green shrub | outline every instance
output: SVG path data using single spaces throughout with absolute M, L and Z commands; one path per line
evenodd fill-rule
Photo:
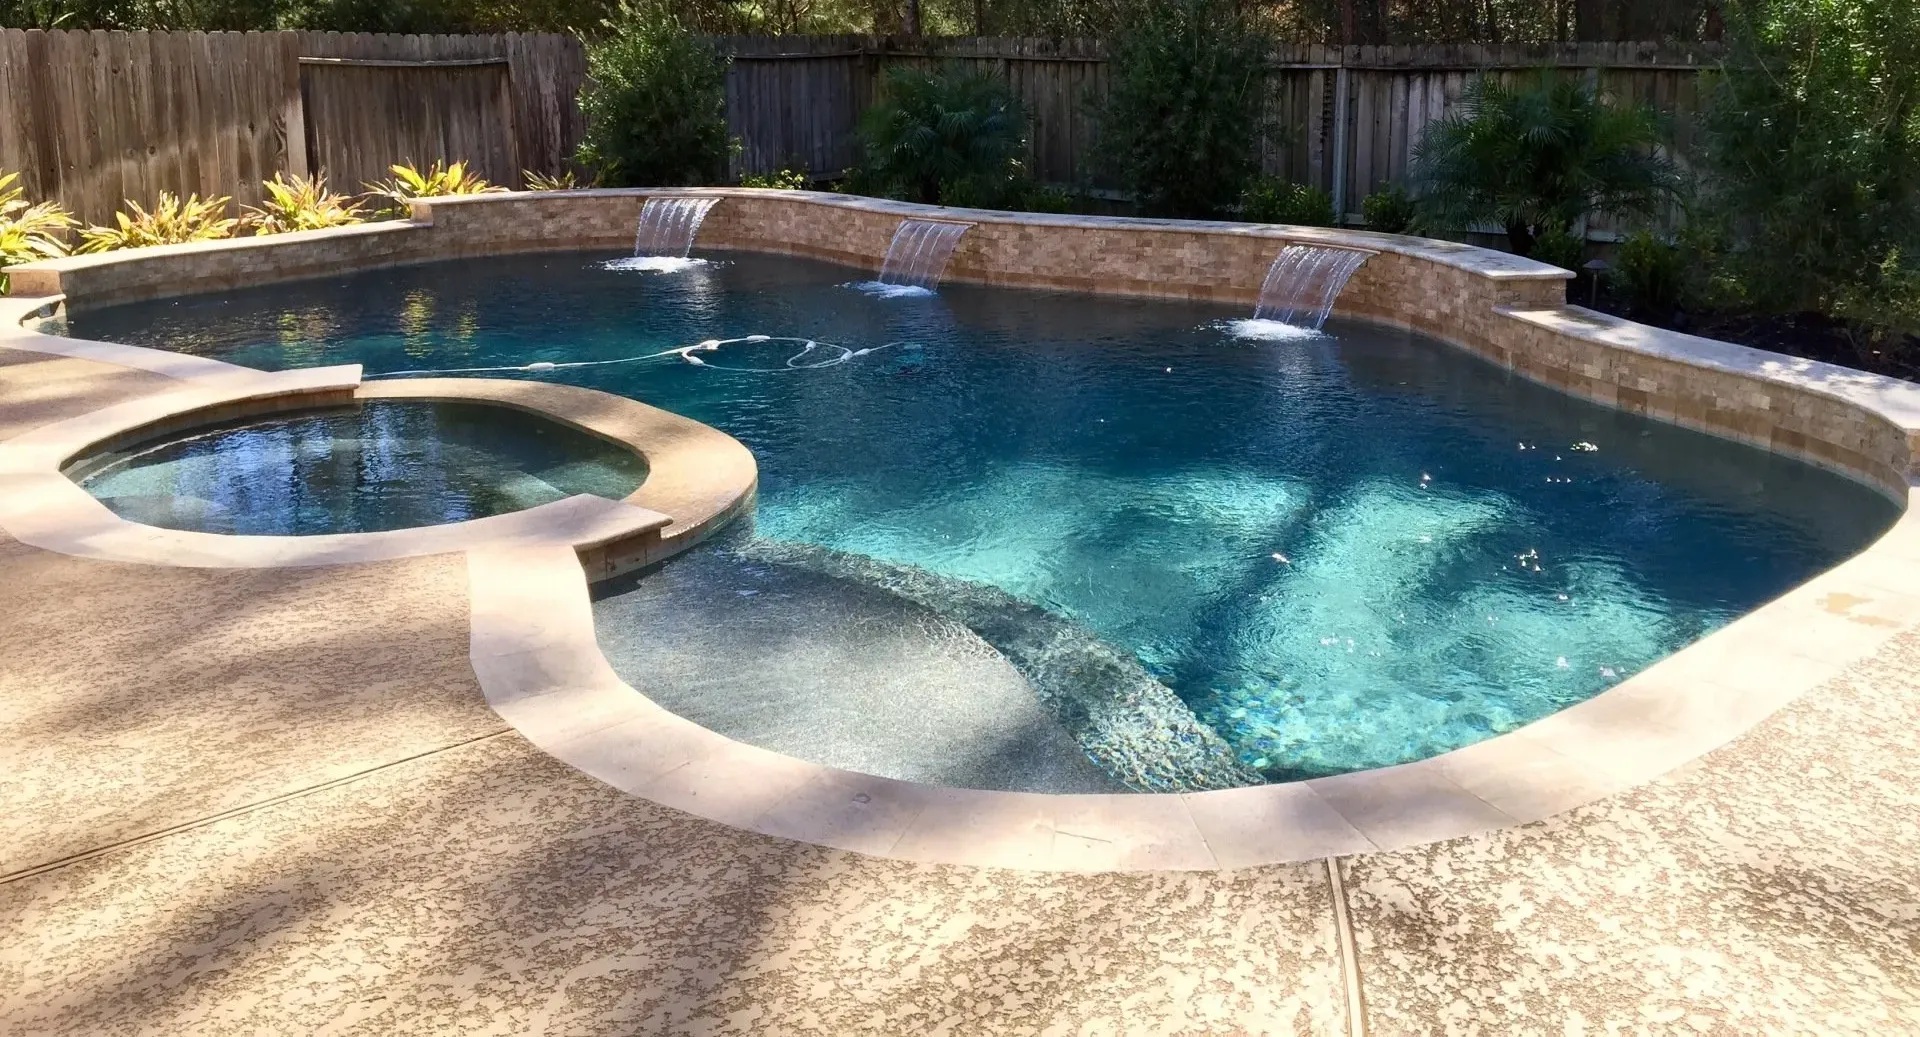
M 1658 323 L 1669 323 L 1689 295 L 1689 261 L 1679 248 L 1643 231 L 1632 235 L 1619 246 L 1607 276 L 1609 287 L 1624 305 L 1629 316 Z
M 606 24 L 607 36 L 588 48 L 588 79 L 578 101 L 587 126 L 577 155 L 580 163 L 599 172 L 598 180 L 612 186 L 679 186 L 717 183 L 723 178 L 732 148 L 724 112 L 726 62 L 707 41 L 693 35 L 665 7 L 628 5 Z
M 1585 243 L 1581 236 L 1564 227 L 1552 227 L 1539 233 L 1533 243 L 1530 257 L 1553 266 L 1583 274 L 1582 268 L 1585 255 Z
M 789 190 L 806 190 L 811 188 L 811 178 L 804 169 L 794 168 L 783 168 L 764 174 L 749 174 L 742 176 L 740 183 L 743 187 Z
M 883 98 L 863 115 L 859 129 L 864 158 L 856 184 L 871 193 L 924 203 L 991 207 L 1003 204 L 1023 177 L 1022 161 L 1028 148 L 1026 116 L 1006 82 L 996 76 L 947 68 L 933 73 L 898 65 L 887 71 Z
M 1894 248 L 1868 275 L 1856 278 L 1836 291 L 1831 314 L 1865 328 L 1874 341 L 1896 341 L 1905 336 L 1920 336 L 1920 257 L 1910 257 Z
M 1314 187 L 1293 183 L 1281 177 L 1258 177 L 1251 182 L 1241 200 L 1241 217 L 1249 222 L 1326 227 L 1336 226 L 1337 222 L 1331 198 L 1326 192 Z
M 1914 268 L 1920 257 L 1920 7 L 1911 0 L 1776 0 L 1731 8 L 1728 54 L 1702 123 L 1707 191 L 1703 217 L 1726 243 L 1726 259 L 1753 306 L 1770 313 L 1818 312 L 1856 322 L 1878 336 L 1914 327 Z
M 1132 193 L 1143 211 L 1151 215 L 1196 218 L 1220 216 L 1235 207 L 1258 170 L 1258 149 L 1264 128 L 1263 103 L 1269 41 L 1243 6 L 1228 0 L 1130 0 L 1109 43 L 1110 91 L 1099 112 L 1102 157 L 1123 188 Z
M 1543 235 L 1571 230 L 1584 216 L 1600 214 L 1651 219 L 1675 196 L 1681 183 L 1673 166 L 1657 149 L 1661 134 L 1655 115 L 1643 107 L 1611 104 L 1580 82 L 1543 69 L 1531 84 L 1514 88 L 1489 75 L 1474 79 L 1456 109 L 1430 126 L 1414 158 L 1420 226 L 1429 230 L 1459 232 L 1490 224 L 1502 228 L 1514 253 L 1533 256 Z
M 77 224 L 64 208 L 53 202 L 28 203 L 18 183 L 18 173 L 0 173 L 0 295 L 8 289 L 5 267 L 44 258 L 55 258 L 66 254 L 65 234 Z
M 192 193 L 184 199 L 163 190 L 155 207 L 150 212 L 136 202 L 126 201 L 126 210 L 115 213 L 115 227 L 91 226 L 82 231 L 81 253 L 96 253 L 122 249 L 223 239 L 229 237 L 241 221 L 223 215 L 231 199 L 224 196 L 202 200 Z
M 357 224 L 363 222 L 363 215 L 357 202 L 345 196 L 328 190 L 324 176 L 310 178 L 278 174 L 271 180 L 262 182 L 267 196 L 260 206 L 244 207 L 241 224 L 252 228 L 256 235 L 263 235 Z
M 1089 211 L 1092 200 L 1083 194 L 1062 186 L 1029 181 L 1017 190 L 1015 199 L 1011 207 L 1018 211 L 1048 214 L 1071 214 Z
M 1363 200 L 1362 211 L 1367 229 L 1373 231 L 1392 234 L 1404 234 L 1413 224 L 1416 212 L 1414 203 L 1403 187 L 1394 185 L 1369 195 Z

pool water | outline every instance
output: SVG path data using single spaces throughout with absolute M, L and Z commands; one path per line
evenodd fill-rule
M 228 534 L 291 535 L 381 531 L 487 517 L 588 493 L 619 500 L 636 490 L 646 476 L 645 461 L 624 448 L 568 426 L 506 407 L 465 403 L 375 399 L 356 406 L 220 424 L 84 460 L 68 474 L 122 518 L 155 526 Z
M 931 296 L 877 297 L 845 286 L 862 277 L 836 265 L 740 254 L 669 273 L 603 269 L 604 255 L 568 254 L 464 261 L 105 310 L 76 319 L 72 334 L 167 347 L 269 369 L 360 361 L 370 373 L 622 361 L 500 376 L 558 379 L 630 396 L 725 429 L 752 448 L 762 473 L 754 538 L 817 547 L 997 590 L 1068 620 L 1131 656 L 1229 744 L 1239 763 L 1271 781 L 1417 760 L 1512 729 L 1595 694 L 1861 548 L 1896 517 L 1894 505 L 1866 487 L 1793 460 L 1590 404 L 1538 387 L 1432 339 L 1336 318 L 1320 336 L 1245 327 L 1236 308 L 951 285 Z

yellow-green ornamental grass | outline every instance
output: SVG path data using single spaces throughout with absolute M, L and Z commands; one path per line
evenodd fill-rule
M 505 192 L 506 188 L 496 186 L 469 171 L 463 161 L 449 165 L 437 161 L 423 172 L 408 164 L 396 164 L 390 167 L 393 176 L 387 180 L 365 185 L 369 193 L 385 198 L 389 203 L 385 210 L 405 217 L 410 211 L 412 201 L 419 198 L 482 194 Z
M 360 203 L 352 198 L 329 190 L 323 175 L 310 178 L 277 174 L 274 179 L 262 182 L 267 196 L 260 205 L 246 207 L 242 218 L 245 225 L 251 227 L 256 235 L 265 235 L 352 225 L 364 222 L 364 216 Z
M 66 233 L 77 224 L 66 210 L 54 202 L 27 203 L 17 173 L 0 173 L 0 294 L 8 290 L 4 267 L 38 259 L 58 257 L 67 254 Z
M 185 199 L 164 190 L 151 212 L 136 202 L 125 202 L 127 209 L 115 213 L 115 226 L 91 226 L 82 231 L 80 253 L 97 253 L 121 249 L 212 240 L 230 237 L 239 220 L 224 215 L 231 199 L 226 196 L 203 199 L 191 193 Z
M 90 226 L 80 231 L 79 253 L 96 253 L 131 248 L 224 239 L 242 231 L 266 235 L 360 224 L 369 217 L 365 201 L 330 190 L 324 176 L 302 177 L 281 173 L 263 183 L 265 197 L 260 204 L 244 207 L 238 217 L 227 216 L 231 197 L 200 198 L 197 194 L 181 195 L 163 191 L 151 210 L 128 199 L 109 226 Z M 30 206 L 22 199 L 15 174 L 0 175 L 0 266 L 67 253 L 63 235 L 77 224 L 65 210 L 51 202 Z M 423 171 L 402 163 L 391 167 L 393 178 L 366 186 L 381 215 L 407 216 L 413 199 L 505 191 L 470 172 L 464 162 L 437 162 Z M 537 189 L 568 189 L 576 186 L 571 176 L 542 179 Z

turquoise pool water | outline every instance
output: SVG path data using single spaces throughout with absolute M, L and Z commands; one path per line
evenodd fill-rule
M 1319 336 L 1243 337 L 1232 322 L 1246 314 L 1219 307 L 950 286 L 933 296 L 879 297 L 844 286 L 860 275 L 813 261 L 739 255 L 669 273 L 602 269 L 605 256 L 570 254 L 464 261 L 100 311 L 75 320 L 74 335 L 180 349 L 267 369 L 358 361 L 371 372 L 622 361 L 717 339 L 781 336 L 646 360 L 502 375 L 559 379 L 629 396 L 703 420 L 742 439 L 760 460 L 761 488 L 754 538 L 814 546 L 996 590 L 1088 630 L 1131 657 L 1228 742 L 1241 764 L 1274 781 L 1423 758 L 1513 728 L 1593 695 L 1862 547 L 1894 518 L 1894 506 L 1864 486 L 1788 459 L 1592 405 L 1529 384 L 1434 340 L 1337 319 Z

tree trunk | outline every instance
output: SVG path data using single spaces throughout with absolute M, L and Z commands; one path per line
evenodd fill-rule
M 1340 44 L 1345 45 L 1351 45 L 1357 42 L 1356 35 L 1356 0 L 1340 0 Z
M 1575 0 L 1574 13 L 1574 40 L 1581 42 L 1595 42 L 1608 40 L 1606 12 L 1606 0 Z
M 903 28 L 904 34 L 910 37 L 917 37 L 921 35 L 921 11 L 920 0 L 907 0 Z

